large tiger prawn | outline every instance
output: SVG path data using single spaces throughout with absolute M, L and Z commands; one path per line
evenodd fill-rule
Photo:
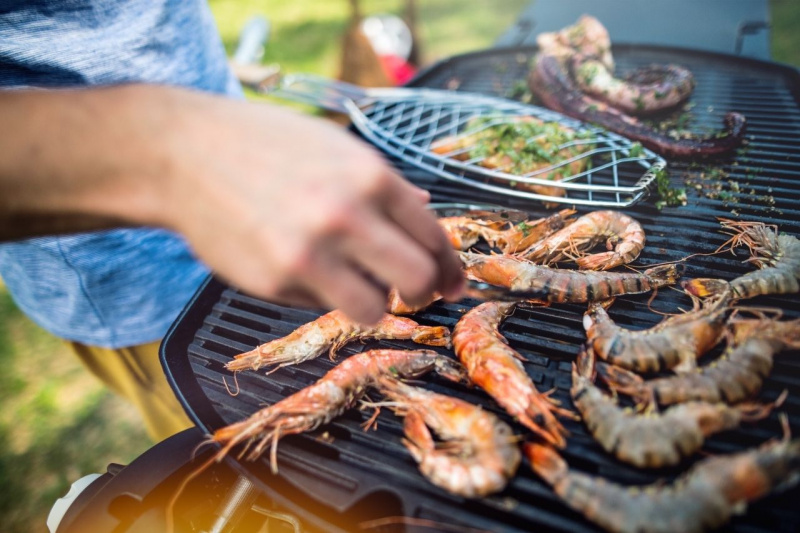
M 774 406 L 782 402 L 782 398 L 772 404 L 743 403 L 735 406 L 729 406 L 723 403 L 690 402 L 670 407 L 660 414 L 650 410 L 644 413 L 638 413 L 629 408 L 621 408 L 615 399 L 608 396 L 594 385 L 594 355 L 590 349 L 581 353 L 573 365 L 571 394 L 575 406 L 592 435 L 605 450 L 623 461 L 641 468 L 658 468 L 675 465 L 701 448 L 706 437 L 719 432 L 737 427 L 742 421 L 756 421 L 768 415 Z
M 800 439 L 771 440 L 757 448 L 730 455 L 711 457 L 698 463 L 672 484 L 660 483 L 643 487 L 624 486 L 579 472 L 571 471 L 562 457 L 552 449 L 538 444 L 526 444 L 523 449 L 535 472 L 545 480 L 565 503 L 608 531 L 622 533 L 699 533 L 725 524 L 734 514 L 742 512 L 747 504 L 769 494 L 795 485 L 800 479 Z
M 734 299 L 744 299 L 762 295 L 796 293 L 800 291 L 800 240 L 793 236 L 779 233 L 777 227 L 758 222 L 735 221 L 721 218 L 721 224 L 724 230 L 732 231 L 730 239 L 718 248 L 717 252 L 730 244 L 731 249 L 743 245 L 749 248 L 752 256 L 747 260 L 753 263 L 760 269 L 729 281 L 714 279 L 695 279 L 684 283 L 684 289 L 697 296 L 706 296 L 730 290 Z
M 670 405 L 692 401 L 737 403 L 750 397 L 760 390 L 764 380 L 772 370 L 774 355 L 788 348 L 800 348 L 800 319 L 785 321 L 762 318 L 736 320 L 732 322 L 733 334 L 732 344 L 719 359 L 707 365 L 679 375 L 646 380 L 633 373 L 614 366 L 598 364 L 598 371 L 612 389 L 634 397 L 640 402 Z

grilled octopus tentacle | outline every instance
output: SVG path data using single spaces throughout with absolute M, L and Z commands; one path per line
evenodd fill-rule
M 529 79 L 529 84 L 532 91 L 547 107 L 577 119 L 596 124 L 637 141 L 666 157 L 678 159 L 691 159 L 715 157 L 725 155 L 733 151 L 742 144 L 746 123 L 745 117 L 738 113 L 727 113 L 724 119 L 725 131 L 705 138 L 675 139 L 644 125 L 634 118 L 584 94 L 573 82 L 565 66 L 557 57 L 542 55 L 538 59 Z
M 693 91 L 695 84 L 693 75 L 689 70 L 677 65 L 652 65 L 635 70 L 623 79 L 615 78 L 612 73 L 598 58 L 576 53 L 570 60 L 569 65 L 572 77 L 583 92 L 605 102 L 626 113 L 634 115 L 648 115 L 676 107 L 687 100 Z

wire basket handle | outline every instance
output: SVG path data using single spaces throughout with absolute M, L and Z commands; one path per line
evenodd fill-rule
M 348 103 L 351 105 L 367 96 L 366 92 L 360 87 L 348 83 L 308 74 L 297 74 L 277 77 L 272 84 L 261 87 L 261 92 L 275 96 L 341 113 L 349 113 Z
M 636 199 L 636 203 L 646 198 L 652 194 L 656 178 L 663 172 L 666 166 L 666 162 L 662 159 L 653 163 L 651 167 L 647 170 L 637 182 L 634 187 L 643 189 L 643 194 Z

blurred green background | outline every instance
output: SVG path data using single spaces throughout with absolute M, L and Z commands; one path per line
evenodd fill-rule
M 152 445 L 139 425 L 136 413 L 126 404 L 114 397 L 81 368 L 62 343 L 33 324 L 18 311 L 0 280 L 0 412 L 0 531 L 9 533 L 46 532 L 45 519 L 53 500 L 63 494 L 71 482 L 85 474 L 103 471 L 109 462 L 127 463 Z M 314 72 L 330 76 L 338 71 L 341 35 L 347 24 L 348 9 L 346 0 L 296 0 L 291 2 L 227 0 L 212 0 L 211 5 L 226 46 L 230 52 L 235 45 L 239 30 L 248 18 L 256 14 L 267 16 L 272 23 L 272 34 L 264 59 L 265 63 L 278 62 L 286 72 Z M 419 1 L 420 35 L 424 62 L 429 63 L 456 53 L 487 47 L 516 19 L 528 0 L 506 0 L 491 2 L 472 0 Z M 772 0 L 773 56 L 776 61 L 800 66 L 800 0 Z M 403 0 L 364 0 L 361 5 L 365 14 L 401 13 Z

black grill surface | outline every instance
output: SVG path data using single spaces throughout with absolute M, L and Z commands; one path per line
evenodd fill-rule
M 648 244 L 636 264 L 644 266 L 713 251 L 724 242 L 716 216 L 777 223 L 782 231 L 795 235 L 800 231 L 800 105 L 800 75 L 791 68 L 737 57 L 674 49 L 624 46 L 613 49 L 620 71 L 648 64 L 675 62 L 689 67 L 696 76 L 692 129 L 698 132 L 719 128 L 723 114 L 733 110 L 747 115 L 749 145 L 731 160 L 697 167 L 670 162 L 671 180 L 681 187 L 688 172 L 699 172 L 706 168 L 721 168 L 731 177 L 721 188 L 726 193 L 715 199 L 690 189 L 687 205 L 657 210 L 650 201 L 625 211 L 644 224 Z M 263 486 L 293 486 L 292 498 L 300 508 L 331 517 L 328 530 L 353 530 L 361 520 L 400 515 L 500 532 L 542 531 L 587 532 L 598 528 L 565 506 L 524 462 L 505 492 L 472 502 L 443 492 L 423 479 L 402 443 L 402 421 L 386 410 L 380 414 L 377 431 L 363 432 L 360 425 L 371 413 L 354 410 L 310 434 L 284 438 L 279 445 L 280 481 L 269 475 L 266 460 L 236 465 Z M 238 374 L 239 396 L 231 396 L 222 382 L 234 383 L 222 365 L 236 354 L 286 334 L 320 315 L 321 311 L 294 309 L 254 299 L 210 278 L 176 322 L 162 345 L 162 359 L 172 383 L 192 419 L 207 432 L 238 420 L 313 383 L 335 364 L 324 358 L 269 374 L 248 372 Z M 555 305 L 549 308 L 518 309 L 500 330 L 527 359 L 526 369 L 541 390 L 556 389 L 555 396 L 569 406 L 570 364 L 586 336 L 581 325 L 582 305 Z M 423 73 L 411 84 L 506 96 L 518 80 L 524 80 L 533 49 L 492 50 L 453 58 Z M 672 479 L 691 464 L 656 472 L 644 472 L 616 461 L 596 445 L 579 422 L 564 421 L 571 434 L 564 455 L 572 468 L 621 483 L 640 484 Z M 800 530 L 798 488 L 757 502 L 723 530 L 740 532 Z M 800 434 L 800 360 L 796 351 L 776 356 L 775 369 L 758 398 L 769 402 L 787 388 L 790 395 L 779 411 L 787 413 L 793 433 Z M 434 201 L 489 202 L 525 209 L 539 216 L 546 212 L 538 205 L 470 189 L 430 176 L 398 163 L 402 172 L 431 191 Z M 708 439 L 704 453 L 725 454 L 749 448 L 781 435 L 777 413 L 767 419 Z M 695 256 L 686 262 L 685 277 L 734 277 L 752 270 L 743 249 L 739 255 Z M 638 330 L 655 325 L 662 317 L 648 309 L 648 295 L 619 298 L 609 312 L 623 326 Z M 478 303 L 470 300 L 456 304 L 438 303 L 413 317 L 422 324 L 454 326 L 465 310 Z M 478 403 L 509 420 L 485 394 L 427 376 L 424 386 Z M 690 300 L 675 290 L 661 290 L 651 307 L 659 312 L 673 312 L 690 307 Z M 745 304 L 782 307 L 786 318 L 798 318 L 797 295 L 758 298 Z M 383 342 L 349 345 L 338 354 L 340 359 L 360 351 L 381 347 L 412 347 L 410 342 Z M 403 528 L 384 527 L 375 531 L 397 531 Z M 431 530 L 407 525 L 406 530 Z M 522 426 L 515 425 L 519 434 L 527 434 Z

